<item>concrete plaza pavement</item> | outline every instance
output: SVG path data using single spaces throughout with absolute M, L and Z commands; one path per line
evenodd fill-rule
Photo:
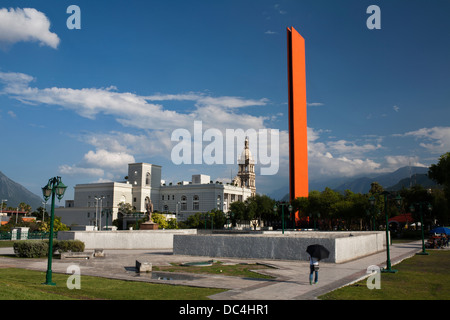
M 175 255 L 169 250 L 104 250 L 105 256 L 86 259 L 53 259 L 52 269 L 54 273 L 67 273 L 68 267 L 72 265 L 79 265 L 82 276 L 86 275 L 125 280 L 201 287 L 222 288 L 228 290 L 209 297 L 214 300 L 312 300 L 326 293 L 364 278 L 368 276 L 367 267 L 375 265 L 383 268 L 386 263 L 386 251 L 384 251 L 344 263 L 320 263 L 319 280 L 317 284 L 309 285 L 309 261 L 222 258 L 216 258 L 193 256 Z M 271 275 L 273 279 L 266 280 L 214 275 L 195 275 L 184 273 L 171 274 L 156 272 L 140 274 L 136 272 L 135 266 L 136 260 L 148 261 L 154 266 L 164 266 L 174 262 L 201 262 L 211 260 L 219 260 L 224 263 L 259 263 L 274 267 L 259 272 Z M 22 259 L 5 257 L 5 255 L 14 253 L 12 248 L 0 248 L 0 268 L 15 267 L 42 271 L 44 275 L 47 268 L 47 259 Z M 421 250 L 421 241 L 395 244 L 390 246 L 390 254 L 391 264 L 395 265 L 405 259 L 414 255 Z

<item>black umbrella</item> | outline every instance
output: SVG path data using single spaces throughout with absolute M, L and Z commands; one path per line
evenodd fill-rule
M 314 244 L 308 246 L 306 251 L 310 254 L 310 256 L 319 260 L 324 259 L 329 257 L 329 251 L 323 246 L 318 244 Z

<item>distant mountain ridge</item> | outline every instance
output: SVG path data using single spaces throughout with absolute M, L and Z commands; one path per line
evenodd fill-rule
M 378 182 L 385 190 L 399 190 L 403 187 L 409 188 L 412 185 L 419 184 L 426 188 L 432 187 L 437 185 L 435 182 L 428 178 L 428 167 L 414 167 L 406 166 L 389 173 L 371 176 L 365 176 L 347 179 L 343 178 L 331 179 L 327 181 L 315 182 L 310 182 L 309 187 L 310 191 L 315 190 L 322 191 L 327 187 L 339 192 L 344 192 L 345 190 L 349 190 L 355 193 L 359 193 L 363 194 L 368 193 L 371 187 L 371 183 Z M 268 195 L 276 200 L 289 201 L 288 187 L 284 187 Z
M 5 175 L 0 171 L 0 200 L 5 199 L 7 200 L 6 205 L 8 207 L 17 207 L 19 203 L 23 202 L 31 206 L 33 211 L 42 205 L 43 200 L 38 196 L 33 193 L 18 183 L 12 180 Z
M 391 173 L 387 173 L 372 177 L 363 177 L 350 180 L 332 189 L 336 191 L 342 192 L 346 190 L 350 190 L 355 193 L 361 193 L 363 194 L 368 193 L 371 187 L 371 183 L 377 182 L 385 189 L 391 188 L 396 185 L 402 180 L 411 178 L 415 175 L 425 175 L 428 180 L 426 185 L 434 185 L 435 183 L 426 176 L 428 172 L 428 168 L 424 167 L 403 167 Z M 409 187 L 409 183 L 404 186 Z M 426 180 L 422 180 L 423 183 Z M 393 187 L 392 190 L 396 190 Z

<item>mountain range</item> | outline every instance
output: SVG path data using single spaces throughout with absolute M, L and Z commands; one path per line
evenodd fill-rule
M 7 200 L 6 207 L 16 208 L 19 203 L 23 202 L 31 206 L 33 211 L 42 206 L 43 200 L 38 196 L 33 193 L 24 187 L 20 184 L 12 180 L 5 175 L 0 171 L 0 200 Z
M 404 187 L 408 188 L 413 185 L 419 184 L 426 188 L 436 186 L 435 182 L 428 178 L 428 168 L 424 167 L 413 167 L 407 166 L 398 169 L 395 171 L 378 175 L 363 176 L 350 178 L 339 178 L 320 181 L 310 181 L 309 188 L 310 191 L 314 190 L 323 191 L 326 187 L 339 192 L 344 192 L 345 190 L 349 190 L 355 193 L 359 193 L 364 194 L 369 192 L 372 182 L 378 182 L 384 189 L 392 191 L 401 189 Z M 288 185 L 275 191 L 268 195 L 272 198 L 285 201 L 289 198 L 288 193 Z

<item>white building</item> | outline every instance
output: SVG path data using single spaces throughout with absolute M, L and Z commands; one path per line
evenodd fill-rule
M 200 212 L 207 212 L 216 208 L 228 213 L 230 203 L 237 201 L 244 201 L 255 193 L 254 172 L 254 166 L 249 169 L 253 171 L 252 179 L 249 184 L 249 170 L 241 170 L 241 165 L 238 175 L 231 184 L 213 183 L 209 176 L 201 174 L 193 175 L 191 180 L 167 185 L 161 178 L 161 166 L 145 163 L 134 163 L 128 165 L 128 176 L 127 181 L 84 184 L 79 184 L 74 187 L 74 200 L 67 200 L 65 208 L 55 208 L 55 215 L 61 217 L 61 222 L 69 226 L 76 225 L 91 225 L 104 227 L 112 225 L 112 221 L 118 217 L 120 203 L 128 203 L 135 207 L 137 212 L 146 212 L 147 206 L 151 203 L 154 211 L 176 213 L 177 220 L 184 221 L 190 215 Z M 243 155 L 251 158 L 247 142 Z

